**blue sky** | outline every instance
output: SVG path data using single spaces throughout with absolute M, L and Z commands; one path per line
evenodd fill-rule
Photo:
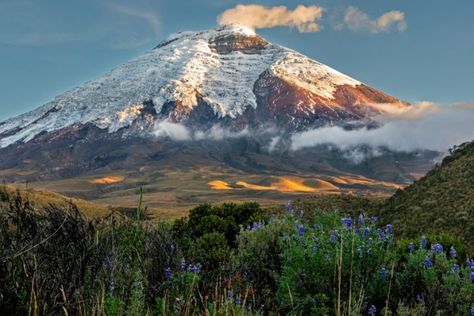
M 322 13 L 310 21 L 317 27 L 299 28 L 296 22 L 277 22 L 275 27 L 269 24 L 256 25 L 258 33 L 268 40 L 294 49 L 383 91 L 411 102 L 428 101 L 444 104 L 474 102 L 474 86 L 472 78 L 474 71 L 474 0 L 445 1 L 435 0 L 332 0 L 308 1 L 155 0 L 114 1 L 98 0 L 65 1 L 59 0 L 0 0 L 0 120 L 25 112 L 43 104 L 66 90 L 95 77 L 153 47 L 170 33 L 182 30 L 197 30 L 217 27 L 217 19 L 223 12 L 234 13 L 237 5 L 258 4 L 269 10 L 278 5 L 285 5 L 290 15 L 299 4 L 309 8 L 320 8 Z

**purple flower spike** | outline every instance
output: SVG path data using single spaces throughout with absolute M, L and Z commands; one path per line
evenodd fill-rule
M 370 230 L 370 228 L 366 227 L 364 230 L 363 236 L 365 237 L 365 238 L 369 236 Z
M 353 222 L 352 218 L 348 217 L 343 217 L 345 218 L 341 218 L 341 221 L 343 225 L 347 228 L 351 228 L 353 223 Z
M 363 225 L 364 221 L 364 218 L 362 214 L 361 213 L 358 217 L 358 223 L 359 225 Z
M 374 305 L 371 305 L 368 310 L 368 314 L 372 316 L 376 315 L 377 309 Z
M 437 254 L 439 254 L 443 252 L 443 246 L 441 244 L 437 243 L 431 246 L 431 250 Z
M 427 238 L 424 236 L 422 236 L 420 240 L 420 244 L 421 248 L 425 248 L 427 243 Z
M 455 246 L 451 246 L 450 249 L 449 253 L 452 258 L 456 258 L 457 256 L 457 252 L 455 248 L 453 247 Z
M 386 268 L 387 267 L 382 267 L 380 273 L 382 281 L 383 280 L 385 280 L 388 274 L 388 272 Z
M 387 224 L 386 227 L 385 232 L 388 234 L 392 234 L 392 226 L 391 224 Z
M 426 268 L 430 268 L 433 267 L 433 264 L 430 259 L 429 256 L 426 256 L 424 262 Z
M 164 276 L 166 279 L 170 279 L 172 276 L 172 271 L 170 267 L 167 267 L 164 271 Z
M 303 235 L 305 231 L 305 229 L 304 225 L 301 224 L 298 228 L 298 233 L 299 235 Z
M 186 262 L 184 258 L 184 256 L 181 260 L 181 269 L 185 270 L 186 268 Z
M 413 242 L 410 242 L 409 246 L 408 244 L 408 249 L 411 254 L 412 252 L 413 254 L 414 250 L 415 247 Z

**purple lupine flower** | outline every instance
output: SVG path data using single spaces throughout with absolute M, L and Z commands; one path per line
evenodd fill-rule
M 201 268 L 202 268 L 202 264 L 198 262 L 199 263 L 193 264 L 195 265 L 191 264 L 189 266 L 189 271 L 192 273 L 197 273 L 195 274 L 199 273 Z
M 370 230 L 369 226 L 368 228 L 367 226 L 364 230 L 363 236 L 365 237 L 365 238 L 369 236 Z
M 387 267 L 382 267 L 380 273 L 381 279 L 384 280 L 385 280 L 388 274 L 388 272 L 386 268 Z
M 170 267 L 167 267 L 164 271 L 164 276 L 166 279 L 170 279 L 172 276 L 172 271 Z
M 376 216 L 372 216 L 371 219 L 371 221 L 373 224 L 377 222 L 378 221 L 378 217 Z
M 364 218 L 362 214 L 361 213 L 358 217 L 358 223 L 359 225 L 363 225 L 364 221 Z
M 360 228 L 359 227 L 355 227 L 355 229 L 354 229 L 356 233 L 359 233 L 360 232 Z
M 298 233 L 299 235 L 303 235 L 305 231 L 305 228 L 303 224 L 302 224 L 300 225 L 299 225 L 298 229 Z
M 416 302 L 418 303 L 422 303 L 424 300 L 422 295 L 418 294 L 416 296 Z
M 430 259 L 429 256 L 426 256 L 424 262 L 426 268 L 430 268 L 433 267 L 433 264 Z
M 353 222 L 352 218 L 348 217 L 343 217 L 345 218 L 341 218 L 341 221 L 343 225 L 347 228 L 351 228 L 353 223 Z
M 412 252 L 413 254 L 414 250 L 415 247 L 413 242 L 410 242 L 409 246 L 408 244 L 408 249 L 411 254 Z
M 388 234 L 392 234 L 392 226 L 391 224 L 387 224 L 385 230 L 386 233 Z
M 236 305 L 240 305 L 240 299 L 238 295 L 236 295 L 235 298 L 235 303 Z
M 330 241 L 334 243 L 337 241 L 337 234 L 333 229 L 330 233 Z
M 449 253 L 452 258 L 456 258 L 457 256 L 457 252 L 455 248 L 453 247 L 455 246 L 451 246 L 449 252 Z
M 471 282 L 474 282 L 474 269 L 472 269 L 470 273 L 470 278 Z
M 427 238 L 424 236 L 422 236 L 420 240 L 420 246 L 421 248 L 425 248 L 427 243 Z
M 472 307 L 470 311 L 470 316 L 474 316 L 474 307 Z
M 377 233 L 380 239 L 384 239 L 385 238 L 385 234 L 383 232 L 379 227 L 377 230 Z
M 232 299 L 233 295 L 233 293 L 232 289 L 228 289 L 227 294 L 228 299 Z
M 437 243 L 436 243 L 431 246 L 431 250 L 435 252 L 437 254 L 439 254 L 443 252 L 443 247 L 441 244 Z
M 371 305 L 368 310 L 368 314 L 372 316 L 376 315 L 377 309 L 374 305 Z
M 299 221 L 297 220 L 295 220 L 294 225 L 297 230 L 299 227 Z
M 458 272 L 460 270 L 460 266 L 457 264 L 453 264 L 452 269 L 453 272 Z
M 302 210 L 300 210 L 299 215 L 301 217 L 305 216 L 304 215 L 304 211 Z
M 186 269 L 186 262 L 184 256 L 181 260 L 181 269 L 184 270 Z
M 289 201 L 287 203 L 287 210 L 288 212 L 292 210 L 292 203 L 293 202 Z
M 474 260 L 472 259 L 467 259 L 466 262 L 467 266 L 472 267 L 474 266 Z

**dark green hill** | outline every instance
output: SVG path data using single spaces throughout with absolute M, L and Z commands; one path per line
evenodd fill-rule
M 447 232 L 455 234 L 466 241 L 470 247 L 474 249 L 474 141 L 456 147 L 450 151 L 450 155 L 446 157 L 422 178 L 403 190 L 398 191 L 383 204 L 380 210 L 382 219 L 386 222 L 391 222 L 401 235 L 412 237 L 418 236 L 422 232 Z

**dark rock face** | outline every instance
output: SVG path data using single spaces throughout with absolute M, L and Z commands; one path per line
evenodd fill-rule
M 250 54 L 258 54 L 264 47 L 270 43 L 263 39 L 259 36 L 247 36 L 235 34 L 228 34 L 230 35 L 219 36 L 214 38 L 210 40 L 210 48 L 220 54 L 228 54 L 232 52 L 239 51 L 243 53 Z

